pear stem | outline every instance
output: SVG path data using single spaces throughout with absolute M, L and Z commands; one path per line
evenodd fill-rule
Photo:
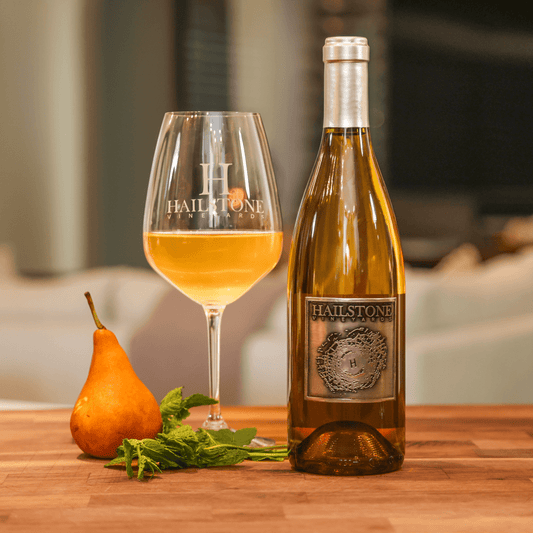
M 89 292 L 85 292 L 84 294 L 87 299 L 90 308 L 96 325 L 98 329 L 106 329 L 102 324 L 99 319 L 97 315 L 93 301 L 91 296 Z

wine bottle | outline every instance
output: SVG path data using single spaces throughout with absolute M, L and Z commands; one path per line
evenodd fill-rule
M 405 281 L 403 259 L 395 218 L 371 143 L 368 115 L 368 73 L 369 47 L 365 37 L 333 37 L 326 39 L 323 49 L 325 80 L 324 126 L 319 152 L 298 213 L 291 245 L 288 280 L 289 370 L 288 440 L 292 467 L 297 470 L 329 475 L 360 475 L 390 472 L 401 468 L 405 451 L 405 325 Z

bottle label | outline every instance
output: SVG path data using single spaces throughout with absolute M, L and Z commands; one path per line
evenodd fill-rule
M 369 298 L 365 299 L 314 297 L 305 297 L 306 327 L 305 396 L 309 400 L 333 402 L 372 402 L 395 399 L 396 393 L 397 340 L 397 305 L 396 298 Z

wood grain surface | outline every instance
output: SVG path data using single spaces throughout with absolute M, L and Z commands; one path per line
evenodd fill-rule
M 183 531 L 206 532 L 351 532 L 441 533 L 457 532 L 510 533 L 533 532 L 533 406 L 433 406 L 408 408 L 408 443 L 405 463 L 400 471 L 379 476 L 357 477 L 327 477 L 291 471 L 289 463 L 246 463 L 232 467 L 167 471 L 148 481 L 128 480 L 124 468 L 103 469 L 105 461 L 84 456 L 73 442 L 69 432 L 69 410 L 0 412 L 0 532 L 112 532 L 139 531 L 154 532 Z M 234 428 L 256 426 L 260 434 L 284 442 L 286 435 L 285 408 L 261 408 L 227 407 L 222 411 Z M 199 407 L 190 419 L 193 426 L 200 424 L 205 414 Z

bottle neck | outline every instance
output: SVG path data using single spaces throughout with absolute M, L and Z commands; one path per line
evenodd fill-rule
M 369 127 L 368 108 L 368 61 L 326 61 L 324 72 L 324 128 L 340 128 Z

